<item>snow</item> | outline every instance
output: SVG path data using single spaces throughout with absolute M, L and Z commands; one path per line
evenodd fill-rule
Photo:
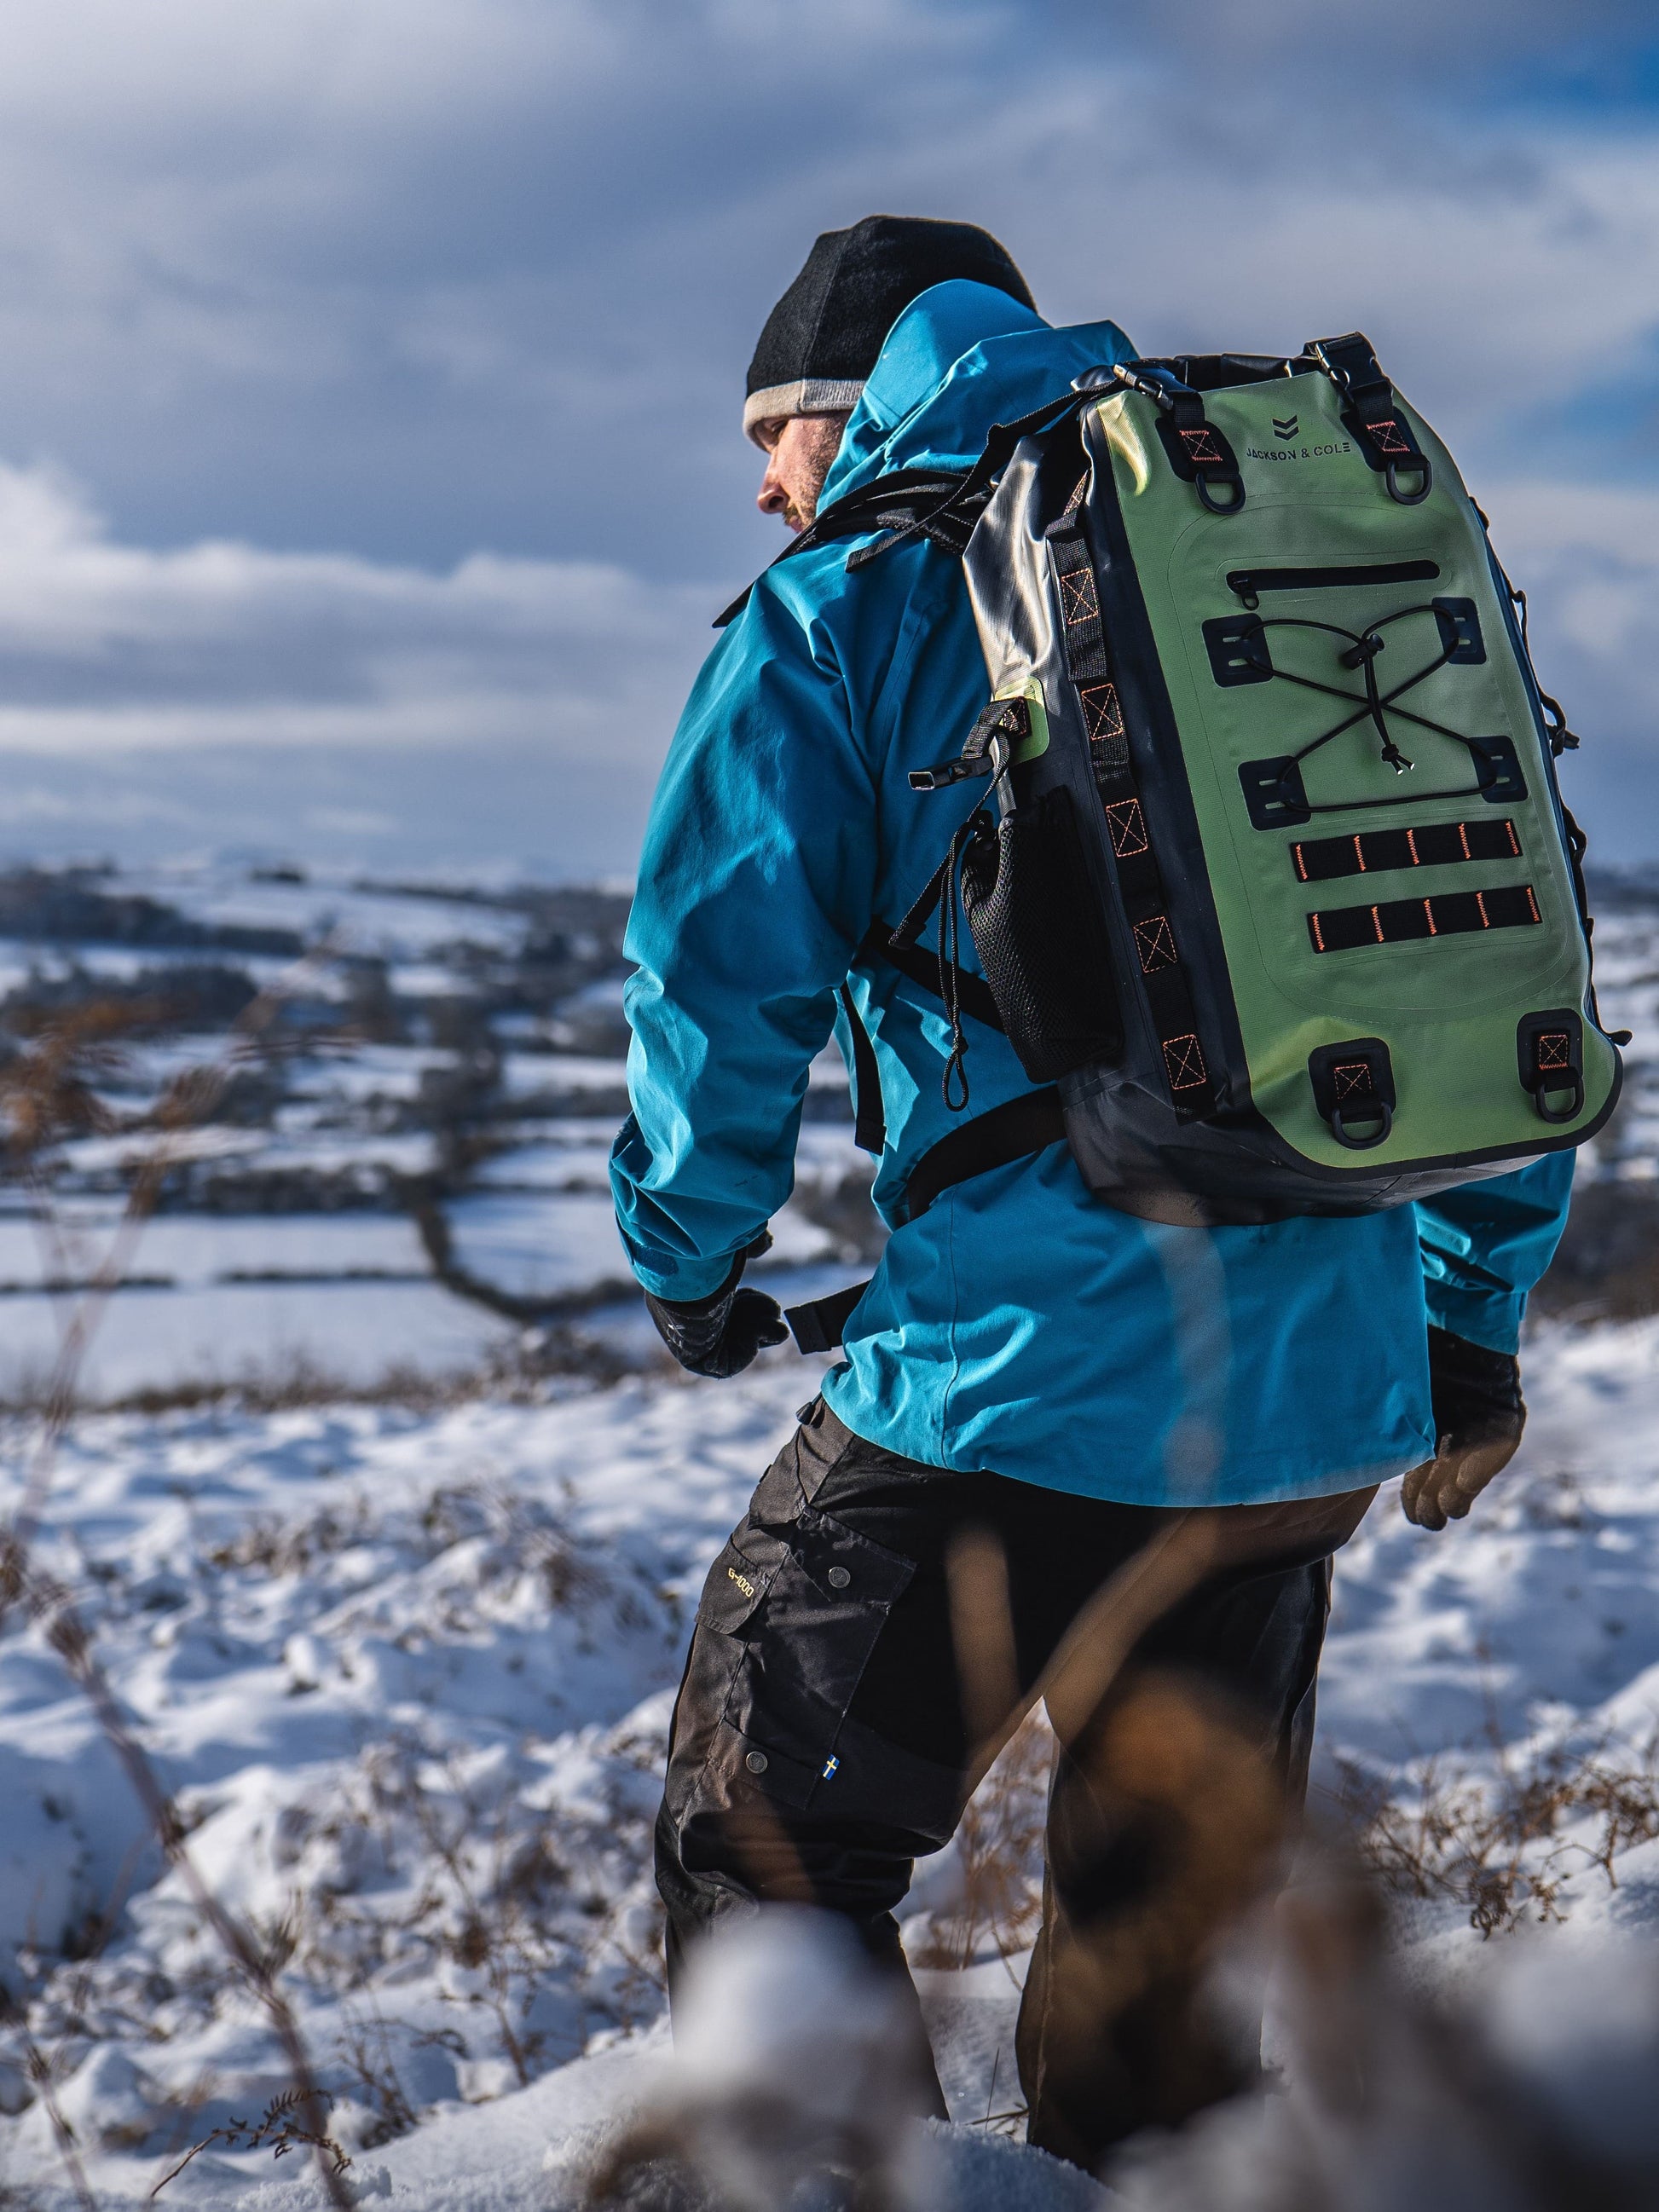
M 359 2179 L 386 2172 L 393 2203 L 474 2207 L 539 2203 L 544 2158 L 639 2093 L 632 2068 L 661 2047 L 648 1834 L 669 1702 L 701 1574 L 810 1389 L 812 1364 L 780 1352 L 726 1386 L 647 1376 L 528 1406 L 476 1398 L 428 1416 L 386 1404 L 83 1418 L 64 1442 L 41 1560 L 82 1590 L 100 1657 L 191 1824 L 191 1853 L 222 1899 L 258 1926 L 295 1933 L 289 1984 Z M 1520 1463 L 1467 1522 L 1436 1537 L 1409 1528 L 1389 1493 L 1343 1559 L 1322 1696 L 1320 1771 L 1454 1754 L 1474 1773 L 1494 1761 L 1493 1720 L 1512 1761 L 1547 1741 L 1634 1741 L 1659 1727 L 1658 1322 L 1539 1333 L 1528 1352 L 1533 1423 Z M 177 1874 L 165 1873 L 94 1722 L 38 1630 L 13 1628 L 0 1644 L 0 1783 L 8 1805 L 0 1942 L 40 1977 L 35 2027 L 84 2105 L 82 2154 L 103 2202 L 136 2201 L 191 2141 L 269 2095 L 283 2064 L 256 2006 L 227 1988 Z M 1015 2101 L 1011 2028 L 1023 1965 L 987 1954 L 966 1972 L 921 1976 L 959 2131 L 951 2150 L 1018 2203 L 1008 2152 L 979 2122 Z M 1584 1852 L 1565 1872 L 1558 1905 L 1572 1928 L 1649 1929 L 1659 1916 L 1659 1845 L 1641 1840 L 1615 1860 L 1616 1889 Z M 315 2191 L 293 2160 L 273 2181 L 258 2159 L 213 2151 L 169 2186 L 178 2203 L 308 2204 Z M 0 2125 L 5 2179 L 54 2187 L 51 2131 L 40 2102 Z M 1480 1951 L 1465 1906 L 1429 1900 L 1407 1933 L 1441 1963 Z M 127 1912 L 101 1956 L 49 1969 L 54 1937 L 99 1914 L 125 1884 Z M 917 1917 L 949 1905 L 949 1853 L 928 1869 Z M 377 2142 L 399 2099 L 422 2118 L 412 2132 Z M 1091 2203 L 1068 2176 L 1031 2203 Z M 494 1956 L 481 1964 L 465 1937 L 478 1923 Z
M 823 1364 L 779 1350 L 733 1383 L 695 1384 L 665 1370 L 636 1300 L 594 1305 L 580 1325 L 602 1350 L 592 1376 L 537 1375 L 538 1339 L 440 1287 L 392 1185 L 430 1168 L 434 1139 L 404 1113 L 453 1057 L 430 1042 L 295 1051 L 270 1125 L 214 1125 L 192 1140 L 207 1169 L 357 1176 L 365 1193 L 343 1211 L 250 1212 L 237 1197 L 149 1223 L 95 1339 L 46 1505 L 37 1563 L 75 1592 L 101 1667 L 181 1810 L 192 1863 L 271 1952 L 332 2110 L 356 2200 L 435 2212 L 575 2205 L 589 2162 L 669 2081 L 649 1838 L 672 1698 L 701 1578 Z M 1389 1492 L 1340 1559 L 1321 1699 L 1314 1804 L 1327 1831 L 1381 1792 L 1406 1820 L 1454 1810 L 1465 1834 L 1538 1777 L 1585 1767 L 1652 1775 L 1659 1722 L 1659 1320 L 1534 1328 L 1524 1362 L 1532 1418 L 1522 1456 L 1465 1522 L 1437 1537 L 1409 1528 Z M 113 1752 L 41 1627 L 14 1614 L 0 1639 L 0 1977 L 27 1996 L 30 2031 L 100 2204 L 137 2203 L 197 2141 L 258 2111 L 290 2078 L 267 2015 L 226 1971 L 179 1870 L 165 1866 Z M 623 1272 L 605 1180 L 623 1064 L 606 1052 L 547 1054 L 523 1021 L 511 1030 L 495 1149 L 446 1207 L 459 1266 L 516 1293 L 602 1297 Z M 1522 1925 L 1551 1960 L 1659 1930 L 1659 1820 L 1615 1822 L 1584 1792 L 1480 1866 L 1443 1848 L 1395 1915 L 1396 1964 L 1410 1988 L 1469 1988 L 1517 1942 L 1471 1924 Z M 964 1925 L 962 1844 L 922 1868 L 903 1928 L 917 1972 L 953 2122 L 933 2136 L 934 2194 L 959 2212 L 1083 2212 L 1109 2202 L 1097 2185 L 1019 2144 L 1012 2030 L 1026 1955 Z M 344 880 L 265 884 L 210 863 L 120 881 L 197 915 L 338 939 L 447 990 L 465 969 L 455 946 L 516 947 L 526 918 L 507 908 L 364 890 Z M 14 1192 L 0 1218 L 0 1400 L 20 1401 L 50 1372 L 70 1305 L 42 1285 L 96 1267 L 120 1219 L 119 1168 L 148 1140 L 125 1130 L 62 1146 L 46 1240 Z M 867 1166 L 843 1120 L 802 1127 L 798 1189 L 755 1276 L 785 1301 L 823 1294 L 862 1271 L 810 1212 Z M 76 2203 L 16 2024 L 0 2026 L 0 2188 L 50 2212 Z M 161 2203 L 305 2211 L 326 2201 L 307 2160 L 234 2150 L 216 2140 L 167 2187 Z M 1659 929 L 1645 908 L 1609 915 L 1597 942 L 1609 1020 L 1656 1005 Z M 1601 1174 L 1650 1177 L 1659 1143 L 1659 1088 L 1638 1046 L 1629 1111 L 1588 1164 Z M 301 1403 L 262 1414 L 232 1399 L 157 1414 L 95 1409 L 140 1395 L 291 1375 Z M 139 1048 L 112 1091 L 126 1109 L 204 1052 L 199 1040 Z M 19 1414 L 0 1420 L 0 1514 L 14 1504 L 39 1431 Z M 1215 2173 L 1238 2169 L 1252 2118 L 1217 2123 Z M 1488 2002 L 1489 2034 L 1516 2042 L 1526 2006 L 1501 1991 Z M 845 1073 L 828 1060 L 813 1069 L 812 1097 L 833 1110 Z M 1006 1800 L 1029 1829 L 1041 1790 L 1040 1765 Z M 1293 2007 L 1270 2021 L 1269 2051 L 1294 2051 Z M 42 947 L 5 944 L 0 968 L 40 966 Z M 609 981 L 574 994 L 599 1018 L 616 1002 Z M 1240 2204 L 1205 2170 L 1194 2201 Z

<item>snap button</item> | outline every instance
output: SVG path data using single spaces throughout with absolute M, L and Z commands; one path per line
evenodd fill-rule
M 848 1588 L 852 1578 L 850 1571 L 843 1566 L 833 1565 L 828 1571 L 826 1578 L 831 1587 L 838 1590 Z
M 744 1763 L 749 1771 L 757 1775 L 765 1772 L 769 1765 L 768 1758 L 763 1753 L 752 1749 L 746 1755 Z

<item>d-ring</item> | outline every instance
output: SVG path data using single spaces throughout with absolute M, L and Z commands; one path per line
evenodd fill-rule
M 1402 464 L 1391 459 L 1385 465 L 1385 483 L 1390 496 L 1398 503 L 1407 506 L 1418 505 L 1426 499 L 1432 487 L 1432 466 L 1427 456 L 1417 453 L 1403 465 L 1408 473 L 1420 471 L 1423 479 L 1421 488 L 1414 493 L 1406 493 L 1399 488 L 1399 475 Z

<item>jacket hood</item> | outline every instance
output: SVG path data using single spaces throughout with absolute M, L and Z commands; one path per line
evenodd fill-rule
M 1013 420 L 1063 393 L 1085 368 L 1134 358 L 1136 351 L 1121 329 L 1110 320 L 1055 329 L 1010 296 L 985 285 L 958 280 L 939 284 L 920 295 L 895 321 L 850 420 L 821 495 L 823 505 L 892 470 L 925 466 L 963 470 L 978 458 L 993 424 Z

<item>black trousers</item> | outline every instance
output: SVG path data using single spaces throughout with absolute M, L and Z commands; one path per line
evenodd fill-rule
M 657 1831 L 657 1880 L 667 1909 L 671 1990 L 689 1944 L 757 1901 L 809 1900 L 846 1917 L 873 1956 L 904 1972 L 894 1916 L 918 1858 L 948 1842 L 962 1814 L 971 1745 L 953 1638 L 947 1560 L 954 1540 L 968 1528 L 988 1532 L 1004 1553 L 1018 1686 L 1028 1692 L 1100 1586 L 1170 1526 L 1168 1510 L 1083 1498 L 988 1474 L 940 1470 L 888 1452 L 854 1436 L 818 1401 L 769 1471 L 707 1579 L 672 1725 L 665 1793 Z M 1056 2057 L 1048 2026 L 1068 2009 L 1063 1980 L 1078 1929 L 1108 1927 L 1157 1881 L 1158 1833 L 1127 1839 L 1080 1740 L 1058 1762 L 1049 1808 L 1044 1923 L 1023 2002 L 1017 2048 L 1031 2141 L 1091 2168 L 1111 2144 L 1149 2124 L 1171 2124 L 1237 2085 L 1238 2074 L 1186 2019 L 1188 1990 L 1151 1987 L 1114 2022 Z M 1331 1552 L 1356 1526 L 1373 1492 L 1279 1507 L 1212 1509 L 1222 1540 L 1206 1577 L 1139 1635 L 1130 1670 L 1169 1669 L 1221 1696 L 1297 1801 L 1305 1789 L 1317 1664 L 1328 1616 Z M 929 2108 L 945 2110 L 928 2063 Z

